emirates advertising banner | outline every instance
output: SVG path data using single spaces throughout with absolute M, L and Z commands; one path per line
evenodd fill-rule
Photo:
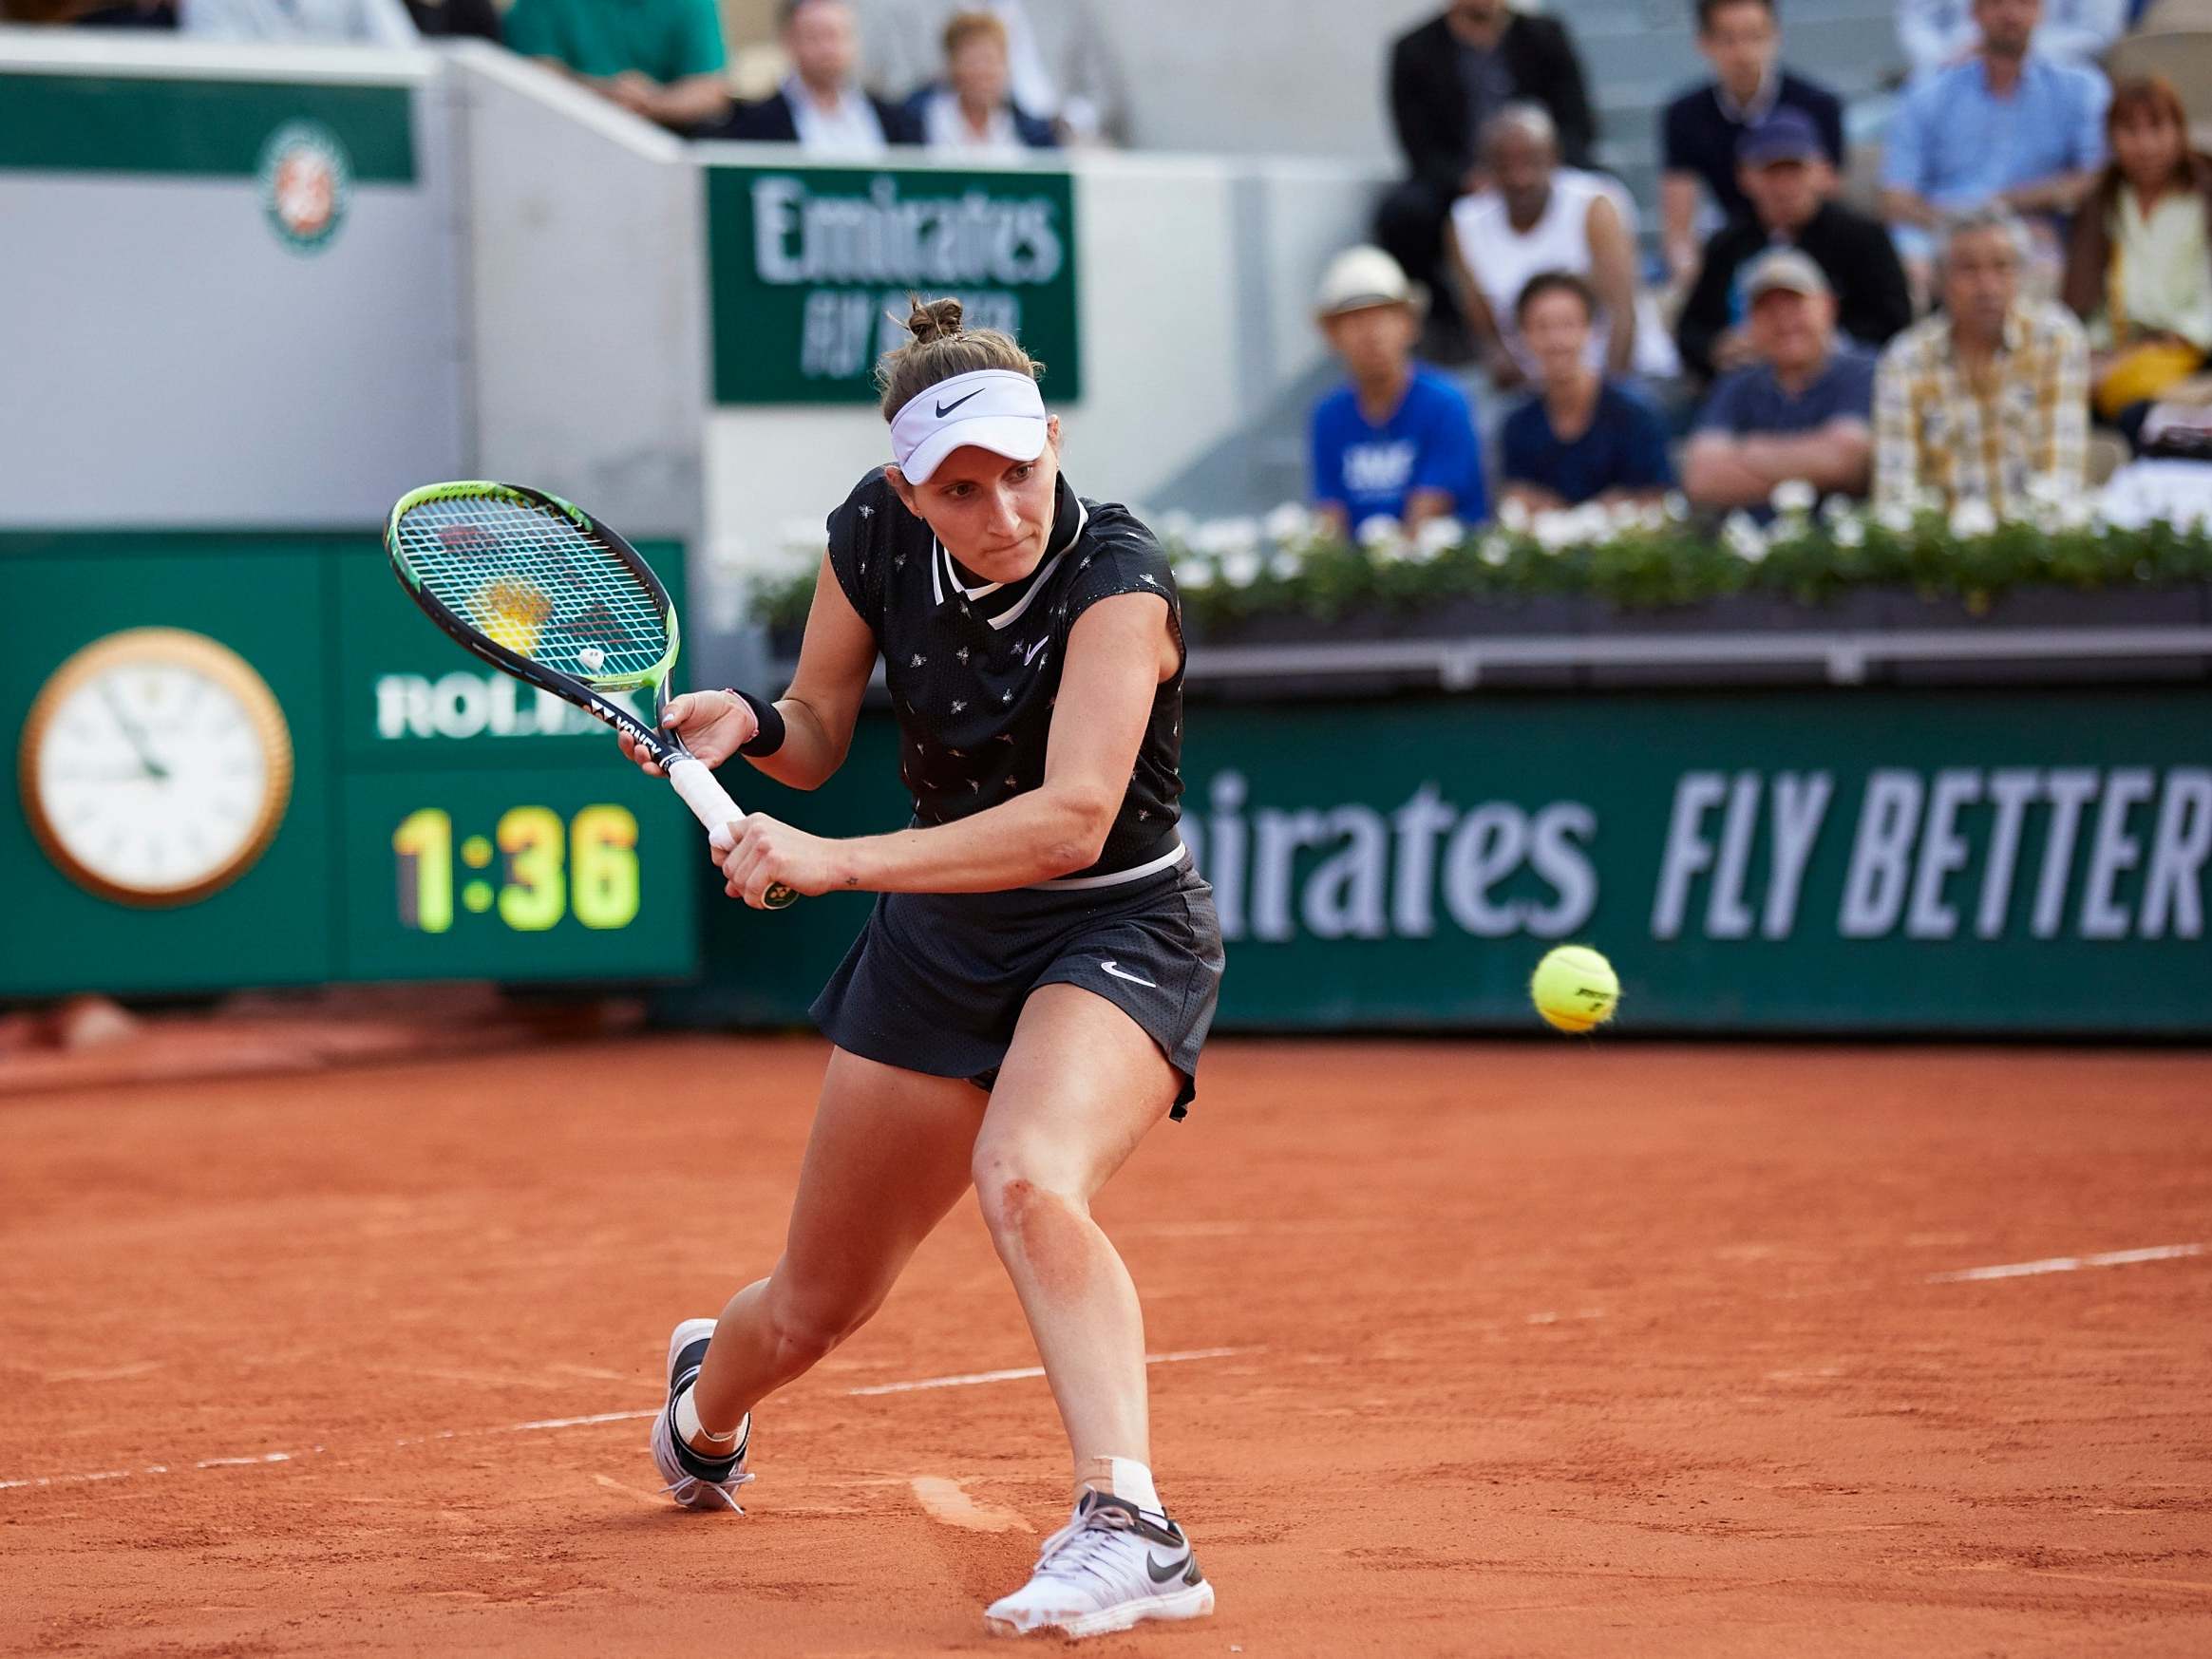
M 1072 179 L 1064 172 L 1019 170 L 978 172 L 927 168 L 783 169 L 717 164 L 705 168 L 715 401 L 720 405 L 875 402 L 874 368 L 881 353 L 902 344 L 910 292 L 960 298 L 968 324 L 1011 332 L 1048 366 L 1048 394 L 1060 405 L 1082 396 Z
M 2212 850 L 2212 691 L 2130 688 L 2094 691 L 1841 691 L 1476 696 L 1269 705 L 1192 703 L 1187 715 L 1185 837 L 1216 891 L 1229 953 L 1221 1024 L 1270 1028 L 1532 1028 L 1525 980 L 1552 943 L 1585 942 L 1609 953 L 1625 985 L 1617 1029 L 1661 1032 L 1866 1032 L 2212 1036 L 2212 952 L 2206 949 L 2207 875 Z M 858 927 L 859 904 L 822 930 L 821 961 L 777 960 L 778 985 L 756 983 L 759 940 L 728 938 L 753 924 L 710 911 L 708 971 L 753 1012 L 798 1016 Z M 832 792 L 758 804 L 837 834 L 886 827 L 903 815 L 872 774 L 895 768 L 886 722 L 874 721 Z

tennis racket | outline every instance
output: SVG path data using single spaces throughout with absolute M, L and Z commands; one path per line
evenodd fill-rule
M 432 484 L 411 491 L 395 504 L 385 531 L 387 554 L 404 588 L 431 620 L 464 648 L 501 671 L 568 701 L 627 735 L 662 769 L 721 852 L 731 844 L 728 826 L 745 816 L 709 769 L 659 725 L 681 640 L 677 614 L 663 586 L 634 549 L 614 532 L 566 500 L 518 485 L 478 481 Z M 607 693 L 651 689 L 652 717 L 644 722 Z M 787 907 L 799 895 L 778 883 L 764 897 L 769 908 Z

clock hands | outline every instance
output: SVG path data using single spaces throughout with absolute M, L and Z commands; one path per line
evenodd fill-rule
M 120 728 L 136 754 L 146 777 L 155 781 L 167 781 L 169 770 L 153 756 L 143 727 L 123 710 L 118 691 L 112 680 L 104 680 L 101 685 L 103 698 Z

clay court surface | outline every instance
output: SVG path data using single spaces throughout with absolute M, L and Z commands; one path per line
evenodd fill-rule
M 1155 1367 L 1156 1464 L 1220 1595 L 1216 1619 L 1088 1644 L 1102 1655 L 2178 1655 L 2212 1652 L 2212 1065 L 2206 1054 L 1238 1041 L 1214 1046 L 1194 1120 L 1158 1130 L 1101 1205 L 1147 1304 Z M 160 1654 L 898 1655 L 1005 1650 L 980 1633 L 981 1605 L 1018 1582 L 1065 1504 L 1066 1470 L 1044 1383 L 1020 1372 L 1035 1359 L 972 1202 L 940 1230 L 877 1324 L 761 1414 L 746 1518 L 669 1508 L 641 1448 L 668 1329 L 773 1259 L 822 1052 L 814 1042 L 685 1039 L 576 1046 L 457 1062 L 0 1101 L 0 1650 Z

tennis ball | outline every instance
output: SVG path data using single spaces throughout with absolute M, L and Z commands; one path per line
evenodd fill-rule
M 1614 970 L 1603 955 L 1585 946 L 1570 945 L 1554 948 L 1541 960 L 1530 981 L 1530 994 L 1540 1015 L 1556 1028 L 1572 1033 L 1584 1033 L 1612 1017 L 1619 997 L 1619 984 Z
M 534 584 L 520 577 L 501 576 L 486 584 L 476 595 L 476 607 L 482 619 L 482 632 L 494 642 L 526 658 L 534 652 L 542 626 L 552 614 L 552 601 Z

